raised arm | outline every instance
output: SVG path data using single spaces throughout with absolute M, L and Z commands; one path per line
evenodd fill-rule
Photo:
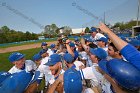
M 121 39 L 108 28 L 105 24 L 101 23 L 100 23 L 99 27 L 101 31 L 102 31 L 107 34 L 113 43 L 119 51 L 127 45 L 127 44 L 129 44 Z
M 71 49 L 69 45 L 70 41 L 71 40 L 66 40 L 66 46 L 68 53 L 70 53 L 74 58 L 75 55 L 73 51 Z

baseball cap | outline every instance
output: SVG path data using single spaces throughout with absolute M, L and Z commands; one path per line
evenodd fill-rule
M 40 50 L 39 54 L 41 55 L 47 52 L 47 49 L 44 49 Z
M 41 59 L 42 58 L 40 54 L 35 54 L 33 57 L 33 61 L 36 61 Z
M 89 30 L 90 33 L 95 32 L 97 32 L 97 29 L 95 27 L 91 27 L 90 32 Z
M 46 65 L 51 66 L 55 65 L 56 63 L 61 62 L 61 56 L 57 54 L 52 54 L 49 58 L 47 63 L 46 64 Z
M 18 52 L 16 52 L 12 53 L 9 57 L 9 61 L 12 62 L 17 61 L 25 57 L 25 55 Z
M 82 79 L 79 71 L 78 71 L 74 69 L 70 68 L 71 69 L 66 70 L 64 74 L 64 89 L 65 93 L 82 93 Z
M 70 42 L 69 45 L 71 47 L 75 47 L 75 44 L 72 42 Z
M 41 46 L 46 46 L 48 44 L 46 42 L 42 42 Z
M 55 48 L 55 44 L 51 44 L 50 47 L 51 48 Z
M 96 49 L 90 48 L 90 52 L 94 55 L 95 55 L 99 58 L 101 59 L 105 59 L 107 56 L 107 55 L 106 51 L 101 48 L 94 48 Z
M 108 42 L 108 39 L 104 37 L 102 37 L 96 41 L 102 41 L 106 43 Z
M 67 63 L 72 63 L 74 60 L 74 58 L 71 54 L 67 53 L 66 54 L 65 53 L 63 57 L 64 59 Z
M 107 62 L 106 61 L 106 66 L 108 73 L 111 77 L 115 79 L 116 82 L 121 86 L 127 89 L 132 90 L 136 90 L 140 88 L 140 82 L 139 84 L 140 80 L 140 71 L 134 66 L 130 63 L 128 62 L 126 62 L 121 59 L 116 59 L 116 58 L 111 60 Z M 100 67 L 102 68 L 100 64 L 99 67 Z

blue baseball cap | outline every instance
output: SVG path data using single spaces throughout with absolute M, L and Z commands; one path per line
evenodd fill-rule
M 107 55 L 106 51 L 101 48 L 94 48 L 96 49 L 90 48 L 90 53 L 97 56 L 98 58 L 102 59 L 106 59 Z
M 74 58 L 71 54 L 67 53 L 66 54 L 65 53 L 63 57 L 64 59 L 67 63 L 72 63 L 74 60 Z
M 17 61 L 25 57 L 25 55 L 18 52 L 16 52 L 12 53 L 9 57 L 9 61 L 12 62 Z
M 51 48 L 55 48 L 55 44 L 51 44 L 50 47 Z
M 56 63 L 61 62 L 61 56 L 57 54 L 52 54 L 49 58 L 47 63 L 46 64 L 46 65 L 51 66 L 55 65 Z
M 33 57 L 33 61 L 36 61 L 41 59 L 42 58 L 40 54 L 35 54 Z
M 44 49 L 40 50 L 39 54 L 41 55 L 47 52 L 47 49 Z
M 72 42 L 70 42 L 69 45 L 71 47 L 75 47 L 75 44 Z
M 106 43 L 108 42 L 108 39 L 104 37 L 102 37 L 96 41 L 102 41 Z
M 97 29 L 95 27 L 91 27 L 90 32 L 89 30 L 90 33 L 95 32 L 97 32 Z
M 41 46 L 45 46 L 48 45 L 46 42 L 42 42 Z
M 82 93 L 82 88 L 83 90 L 82 85 L 82 81 L 81 77 L 80 72 L 74 69 L 71 68 L 67 70 L 64 72 L 64 89 L 65 93 Z
M 110 76 L 115 79 L 116 82 L 123 87 L 130 90 L 136 90 L 140 88 L 140 71 L 134 66 L 130 63 L 128 62 L 126 62 L 120 59 L 113 59 L 106 63 L 107 69 L 108 71 Z

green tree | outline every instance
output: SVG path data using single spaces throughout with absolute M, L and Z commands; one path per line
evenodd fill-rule
M 87 26 L 85 29 L 85 33 L 89 33 L 89 29 L 90 30 Z
M 38 35 L 34 33 L 30 33 L 29 31 L 26 31 L 26 33 L 24 33 L 21 31 L 10 30 L 7 26 L 3 26 L 2 28 L 1 26 L 0 33 L 0 43 L 4 43 L 17 42 L 29 40 L 34 40 L 38 39 Z
M 44 31 L 44 35 L 48 37 L 55 37 L 57 34 L 58 26 L 57 28 L 56 24 L 52 24 L 50 25 L 46 25 Z
M 132 20 L 128 22 L 123 23 L 125 22 L 118 22 L 114 24 L 113 28 L 115 28 L 119 27 L 121 31 L 122 30 L 127 29 L 131 29 L 133 25 L 134 27 L 136 25 L 136 21 Z M 140 22 L 140 21 L 139 20 L 139 22 Z
M 69 26 L 66 26 L 62 27 L 62 28 L 64 35 L 70 35 L 72 32 L 72 30 Z

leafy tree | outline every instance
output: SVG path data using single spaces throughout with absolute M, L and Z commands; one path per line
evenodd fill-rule
M 85 33 L 89 33 L 89 29 L 90 30 L 87 26 L 85 29 Z
M 46 25 L 45 27 L 44 34 L 46 34 L 52 36 L 56 36 L 58 34 L 56 32 L 58 28 L 55 24 L 50 24 L 52 25 Z
M 113 28 L 119 27 L 121 31 L 122 30 L 127 29 L 131 29 L 133 25 L 134 27 L 136 25 L 136 21 L 132 20 L 128 22 L 123 23 L 125 22 L 118 22 L 114 24 Z M 139 22 L 140 22 L 140 21 L 139 20 Z
M 3 26 L 2 28 L 1 26 L 1 30 L 5 33 L 7 33 L 11 30 L 6 26 Z
M 69 26 L 66 26 L 62 27 L 62 28 L 64 35 L 70 35 L 72 32 L 72 30 Z
M 38 39 L 38 35 L 34 33 L 30 33 L 29 31 L 26 31 L 26 33 L 24 33 L 21 31 L 10 30 L 7 26 L 3 26 L 2 28 L 1 26 L 0 33 L 0 42 L 1 44 L 4 43 L 17 42 L 29 40 L 34 40 Z

